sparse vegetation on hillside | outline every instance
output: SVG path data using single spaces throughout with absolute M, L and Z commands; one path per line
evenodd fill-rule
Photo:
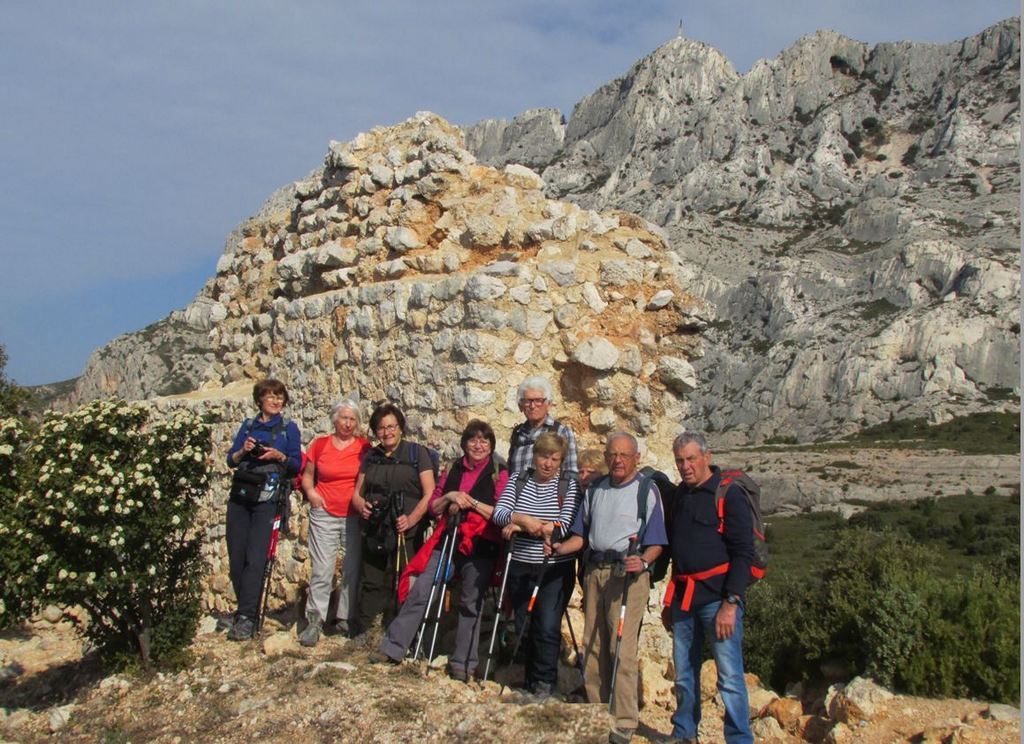
M 938 425 L 929 425 L 925 419 L 897 419 L 867 428 L 847 438 L 851 442 L 867 445 L 896 444 L 906 448 L 946 448 L 969 454 L 1012 454 L 1020 452 L 1020 438 L 1019 415 L 1015 413 L 983 412 L 959 417 Z

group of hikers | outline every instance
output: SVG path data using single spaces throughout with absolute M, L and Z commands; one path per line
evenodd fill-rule
M 360 410 L 355 400 L 343 400 L 330 410 L 334 432 L 314 439 L 303 454 L 298 427 L 282 415 L 289 398 L 284 383 L 270 378 L 257 383 L 252 394 L 260 413 L 241 424 L 226 458 L 234 473 L 227 511 L 226 540 L 237 611 L 221 625 L 233 641 L 251 638 L 259 631 L 267 566 L 282 518 L 281 505 L 296 478 L 310 507 L 308 541 L 311 570 L 300 644 L 314 647 L 323 633 L 360 637 L 380 619 L 384 633 L 369 661 L 399 665 L 408 655 L 433 657 L 445 596 L 449 591 L 458 615 L 446 673 L 455 680 L 487 679 L 492 669 L 499 618 L 504 607 L 512 611 L 512 655 L 525 666 L 525 694 L 538 701 L 557 694 L 562 622 L 579 576 L 583 600 L 584 625 L 577 656 L 588 702 L 607 704 L 614 720 L 609 742 L 629 742 L 639 724 L 637 647 L 655 573 L 672 564 L 661 620 L 673 639 L 676 700 L 671 741 L 695 742 L 701 714 L 700 669 L 705 640 L 716 658 L 726 742 L 752 742 L 742 656 L 744 591 L 758 570 L 754 540 L 756 518 L 741 482 L 712 464 L 708 443 L 700 433 L 687 431 L 675 438 L 672 448 L 681 483 L 641 466 L 638 439 L 623 430 L 608 435 L 603 450 L 578 451 L 573 431 L 550 414 L 554 393 L 548 379 L 534 376 L 519 384 L 516 400 L 525 419 L 512 430 L 507 458 L 499 455 L 493 428 L 483 420 L 470 420 L 460 438 L 462 456 L 441 470 L 434 449 L 405 439 L 406 419 L 399 407 L 387 402 L 376 405 L 367 426 L 376 443 L 360 436 Z M 497 589 L 496 616 L 480 660 L 483 606 L 490 587 Z M 329 618 L 329 607 L 339 552 L 342 557 L 337 603 Z

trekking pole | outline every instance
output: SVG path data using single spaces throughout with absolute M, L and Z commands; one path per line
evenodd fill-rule
M 574 630 L 567 606 L 564 611 L 564 616 L 569 630 L 570 638 L 574 648 L 576 656 L 575 661 L 575 665 L 580 672 L 581 678 L 585 682 L 585 676 L 583 660 Z
M 428 671 L 430 662 L 433 660 L 439 626 L 444 607 L 445 594 L 452 577 L 453 561 L 454 553 L 458 543 L 458 529 L 461 522 L 463 513 L 459 510 L 452 518 L 452 523 L 449 528 L 451 532 L 451 540 L 449 544 L 446 566 L 442 576 L 441 590 L 438 601 L 431 645 L 428 657 Z
M 510 542 L 505 564 L 502 581 L 495 608 L 495 619 L 488 650 L 482 682 L 486 682 L 489 672 L 490 665 L 492 660 L 498 628 L 501 619 L 502 607 L 512 555 L 512 547 L 515 540 L 515 535 Z
M 609 692 L 609 712 L 612 712 L 617 675 L 620 659 L 620 655 L 627 604 L 628 592 L 634 577 L 627 573 L 624 578 L 624 582 L 619 617 L 616 634 L 616 641 L 612 674 Z M 639 547 L 639 535 L 634 535 L 629 538 L 629 546 L 627 550 L 627 556 L 637 555 Z
M 517 635 L 509 664 L 510 667 L 514 661 L 531 620 L 532 614 L 539 591 L 551 557 L 550 555 L 545 555 L 538 574 L 537 581 L 532 592 L 527 606 L 526 613 L 523 624 Z M 504 685 L 502 685 L 502 690 L 504 689 Z
M 446 530 L 442 542 L 441 549 L 437 565 L 432 582 L 431 589 L 418 632 L 418 637 L 413 659 L 414 662 L 418 659 L 426 629 L 426 625 L 428 621 L 429 613 L 444 564 L 444 556 L 451 538 L 450 533 Z
M 257 604 L 257 615 L 254 626 L 256 635 L 261 632 L 269 601 L 270 585 L 274 566 L 276 562 L 276 555 L 284 507 L 284 496 L 278 500 L 269 541 L 260 598 Z

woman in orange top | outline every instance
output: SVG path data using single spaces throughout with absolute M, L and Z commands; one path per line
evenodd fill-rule
M 333 621 L 334 631 L 347 634 L 349 620 L 354 614 L 359 578 L 361 537 L 359 527 L 359 514 L 350 506 L 362 458 L 370 448 L 370 442 L 358 435 L 359 415 L 357 404 L 351 400 L 344 400 L 332 407 L 331 417 L 335 433 L 317 438 L 310 444 L 302 474 L 302 490 L 310 504 L 308 545 L 311 562 L 311 575 L 305 612 L 308 625 L 299 636 L 300 644 L 313 647 L 318 641 L 327 616 L 337 555 L 340 548 L 343 559 L 338 603 Z

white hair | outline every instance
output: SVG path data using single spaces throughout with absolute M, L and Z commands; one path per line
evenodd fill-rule
M 546 377 L 540 376 L 530 376 L 524 380 L 519 386 L 517 390 L 517 403 L 522 404 L 525 397 L 526 392 L 530 390 L 537 390 L 542 392 L 546 401 L 553 402 L 553 392 L 552 385 Z
M 333 425 L 341 411 L 348 410 L 352 412 L 357 422 L 360 423 L 360 414 L 358 404 L 353 400 L 349 398 L 340 401 L 333 405 L 330 412 L 330 420 Z

